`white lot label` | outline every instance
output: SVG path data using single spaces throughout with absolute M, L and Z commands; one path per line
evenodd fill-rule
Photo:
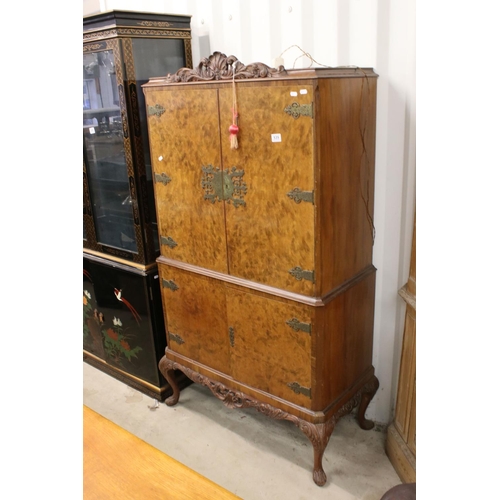
M 277 133 L 279 134 L 271 134 L 271 138 L 272 142 L 281 142 L 281 134 Z

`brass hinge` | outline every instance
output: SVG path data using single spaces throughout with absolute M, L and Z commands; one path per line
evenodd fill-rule
M 230 346 L 233 347 L 234 347 L 234 329 L 233 327 L 229 327 L 229 334 Z
M 162 285 L 164 288 L 168 288 L 172 290 L 173 291 L 175 291 L 179 288 L 176 283 L 172 280 L 168 280 L 162 279 Z
M 148 106 L 147 110 L 148 114 L 148 116 L 152 116 L 155 115 L 159 117 L 165 112 L 165 108 L 158 104 L 154 105 L 156 106 Z
M 164 173 L 158 174 L 155 173 L 154 179 L 155 177 L 155 182 L 159 182 L 165 185 L 166 185 L 173 180 Z
M 288 271 L 291 275 L 295 277 L 299 282 L 303 279 L 308 280 L 314 283 L 314 271 L 308 270 L 304 270 L 298 266 Z
M 291 116 L 295 119 L 297 119 L 301 116 L 308 116 L 313 118 L 313 103 L 307 104 L 303 104 L 301 105 L 295 102 L 290 105 L 284 108 L 284 112 Z
M 292 328 L 293 330 L 298 331 L 300 330 L 307 333 L 311 334 L 312 328 L 310 323 L 306 323 L 300 322 L 297 318 L 293 318 L 290 320 L 286 321 L 286 324 Z
M 169 236 L 170 237 L 161 236 L 160 241 L 162 245 L 166 245 L 170 247 L 171 248 L 173 248 L 177 246 L 177 243 Z
M 296 382 L 292 382 L 294 383 L 288 383 L 287 386 L 291 388 L 294 393 L 298 394 L 302 394 L 310 398 L 311 398 L 311 388 L 307 388 L 302 386 Z
M 314 206 L 314 191 L 302 191 L 297 187 L 291 191 L 287 193 L 287 196 L 293 200 L 298 204 L 302 202 L 303 201 L 312 203 Z
M 169 333 L 169 338 L 174 341 L 180 345 L 186 342 L 178 335 L 170 332 Z

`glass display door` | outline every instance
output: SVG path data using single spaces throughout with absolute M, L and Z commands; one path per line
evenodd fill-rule
M 137 252 L 137 244 L 134 220 L 134 199 L 131 194 L 131 182 L 128 174 L 124 138 L 124 126 L 123 121 L 126 116 L 121 110 L 113 49 L 83 54 L 83 117 L 84 153 L 87 169 L 87 181 L 94 222 L 96 240 L 99 244 L 135 253 Z

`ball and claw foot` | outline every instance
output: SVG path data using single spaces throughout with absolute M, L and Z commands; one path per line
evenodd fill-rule
M 313 479 L 316 485 L 322 486 L 327 482 L 327 477 L 322 465 L 323 455 L 335 425 L 336 419 L 334 417 L 325 423 L 317 424 L 302 423 L 301 427 L 302 430 L 310 440 L 313 446 L 314 454 Z

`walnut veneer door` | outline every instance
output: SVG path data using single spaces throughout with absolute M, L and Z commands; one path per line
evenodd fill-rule
M 149 133 L 153 173 L 155 180 L 155 193 L 161 254 L 166 257 L 220 272 L 227 273 L 226 243 L 224 221 L 224 208 L 222 203 L 216 203 L 206 199 L 202 181 L 204 175 L 203 168 L 220 168 L 220 160 L 218 102 L 217 90 L 209 89 L 166 88 L 148 89 L 146 95 Z
M 311 348 L 312 314 L 311 308 L 302 304 L 284 300 L 279 300 L 244 291 L 227 285 L 227 312 L 228 324 L 231 331 L 231 376 L 241 382 L 307 408 L 311 408 Z
M 159 264 L 159 273 L 166 327 L 168 334 L 168 345 L 169 349 L 224 373 L 229 373 L 229 339 L 225 311 L 225 300 L 226 292 L 223 282 L 168 266 L 163 264 Z
M 229 267 L 230 274 L 275 287 L 311 296 L 315 293 L 311 274 L 299 274 L 303 271 L 314 272 L 314 230 L 315 206 L 309 201 L 304 201 L 301 196 L 307 198 L 314 188 L 313 155 L 313 118 L 307 115 L 312 110 L 313 86 L 286 82 L 278 82 L 253 84 L 236 82 L 236 90 L 240 132 L 238 136 L 239 148 L 235 150 L 230 149 L 228 127 L 232 122 L 232 86 L 227 86 L 220 90 L 221 139 L 223 164 L 225 170 L 245 171 L 241 179 L 246 183 L 246 192 L 243 197 L 244 205 L 225 201 Z M 304 114 L 293 115 L 299 108 Z M 294 268 L 298 274 L 294 275 L 290 273 Z

